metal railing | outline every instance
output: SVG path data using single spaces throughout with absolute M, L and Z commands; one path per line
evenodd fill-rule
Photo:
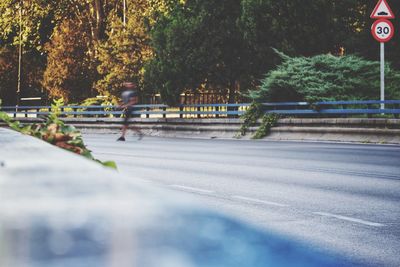
M 388 100 L 384 101 L 372 100 L 364 101 L 336 101 L 309 103 L 307 102 L 289 102 L 261 103 L 266 113 L 274 113 L 289 116 L 293 116 L 320 117 L 337 115 L 342 116 L 365 115 L 370 116 L 374 114 L 383 114 L 392 115 L 396 117 L 400 114 L 400 100 Z M 204 104 L 180 105 L 173 107 L 166 105 L 136 105 L 132 114 L 138 115 L 142 118 L 211 118 L 238 117 L 244 114 L 251 104 L 249 103 L 243 103 L 239 104 Z M 116 106 L 98 106 L 61 106 L 59 115 L 62 117 L 120 117 L 124 112 Z M 54 111 L 51 106 L 2 106 L 0 110 L 6 112 L 15 117 L 35 117 L 48 115 Z M 380 108 L 381 103 L 386 105 L 385 109 Z

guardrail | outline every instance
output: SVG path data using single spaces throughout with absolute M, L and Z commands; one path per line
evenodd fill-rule
M 359 115 L 386 114 L 398 117 L 400 113 L 400 100 L 388 100 L 384 101 L 372 100 L 366 100 L 364 101 L 336 101 L 309 103 L 307 102 L 288 102 L 262 103 L 266 113 L 274 113 L 289 116 L 301 116 L 320 117 L 336 115 L 343 116 Z M 202 118 L 237 117 L 244 114 L 251 104 L 249 103 L 242 103 L 240 104 L 204 104 L 180 105 L 173 107 L 166 105 L 135 105 L 135 110 L 131 113 L 138 115 L 143 118 L 157 117 L 168 118 Z M 60 117 L 120 117 L 124 112 L 116 106 L 98 106 L 61 106 Z M 48 115 L 53 111 L 51 106 L 3 106 L 0 110 L 11 114 L 15 117 L 35 117 Z M 381 103 L 386 105 L 385 109 L 380 108 Z
M 221 117 L 232 116 L 240 116 L 245 112 L 250 104 L 246 103 L 241 104 L 206 104 L 180 105 L 175 107 L 171 107 L 167 105 L 135 105 L 135 109 L 132 113 L 145 118 L 156 117 L 161 117 L 165 118 L 169 117 L 188 118 Z M 62 106 L 59 115 L 62 117 L 108 117 L 113 116 L 118 117 L 123 114 L 123 110 L 115 106 Z M 4 111 L 16 117 L 35 117 L 43 115 L 48 115 L 53 111 L 51 106 L 6 106 L 0 107 L 0 111 Z

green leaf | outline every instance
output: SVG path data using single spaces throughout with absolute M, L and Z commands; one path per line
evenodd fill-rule
M 115 162 L 113 161 L 105 161 L 101 162 L 102 165 L 107 167 L 112 168 L 116 170 L 117 170 L 117 166 Z

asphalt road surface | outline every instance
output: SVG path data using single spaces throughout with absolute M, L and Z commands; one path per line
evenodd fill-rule
M 299 142 L 277 142 L 226 140 L 174 139 L 146 137 L 140 141 L 135 137 L 129 135 L 126 142 L 116 142 L 117 135 L 105 134 L 86 134 L 83 138 L 98 159 L 116 161 L 120 172 L 134 179 L 143 179 L 155 185 L 190 194 L 209 207 L 225 213 L 262 228 L 272 230 L 317 248 L 340 254 L 367 266 L 400 266 L 400 146 L 366 145 Z

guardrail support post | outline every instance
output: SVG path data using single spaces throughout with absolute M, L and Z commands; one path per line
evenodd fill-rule
M 219 112 L 219 106 L 216 106 L 215 109 L 216 112 Z M 214 116 L 217 118 L 219 118 L 219 114 L 218 113 Z
M 372 114 L 369 114 L 368 112 L 367 117 L 368 118 L 372 118 Z M 371 105 L 368 104 L 367 107 L 367 109 L 371 109 Z
M 162 111 L 163 109 L 163 118 L 166 118 L 166 114 L 167 108 L 165 107 L 163 107 Z
M 201 118 L 201 114 L 198 113 L 197 116 L 197 118 Z M 199 107 L 197 107 L 197 111 L 200 112 L 201 110 L 201 108 Z
M 178 117 L 183 118 L 183 113 L 182 113 L 184 109 L 183 106 L 180 106 L 179 111 L 180 109 L 180 116 Z
M 150 108 L 148 107 L 146 107 L 146 118 L 150 118 L 150 114 L 147 112 L 150 112 Z

